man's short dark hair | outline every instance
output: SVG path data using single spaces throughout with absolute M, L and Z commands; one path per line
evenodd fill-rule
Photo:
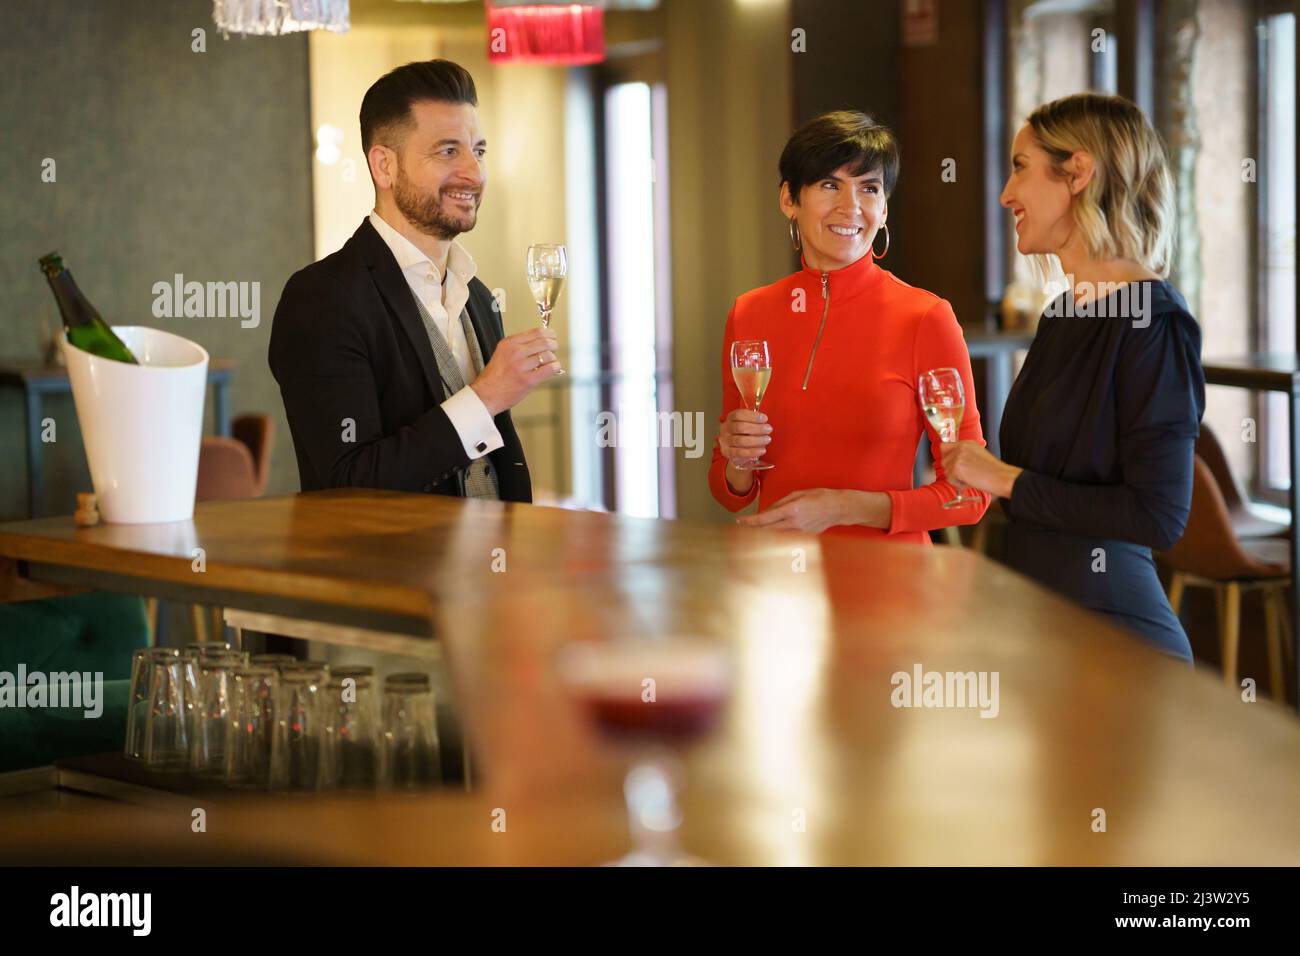
M 879 169 L 882 175 L 884 194 L 889 197 L 896 183 L 899 167 L 899 149 L 897 139 L 889 128 L 876 122 L 870 115 L 857 111 L 834 111 L 821 114 L 799 128 L 788 141 L 780 157 L 779 172 L 782 183 L 788 183 L 792 199 L 798 203 L 802 188 L 827 178 L 847 163 L 854 178 Z
M 375 142 L 391 145 L 415 126 L 411 111 L 414 102 L 434 101 L 477 106 L 477 96 L 474 82 L 469 72 L 450 60 L 435 59 L 427 61 L 412 62 L 394 69 L 375 82 L 366 92 L 360 108 L 360 127 L 363 150 L 367 153 Z

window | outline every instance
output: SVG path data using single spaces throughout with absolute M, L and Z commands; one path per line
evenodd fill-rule
M 1007 9 L 1006 37 L 1010 52 L 1007 97 L 1007 127 L 1002 131 L 1006 142 L 999 145 L 996 163 L 1001 177 L 987 185 L 991 191 L 1000 192 L 1006 177 L 1006 157 L 1012 140 L 1022 122 L 1039 105 L 1064 96 L 1088 90 L 1105 93 L 1117 93 L 1120 46 L 1113 0 L 1012 0 Z M 1004 272 L 1016 286 L 1010 293 L 1018 296 L 1020 287 L 1034 289 L 1032 296 L 1042 296 L 1027 261 L 1015 253 L 1016 237 L 1012 220 L 998 207 L 994 194 L 990 199 L 990 215 L 997 223 L 1006 257 Z
M 673 413 L 668 221 L 666 89 L 660 81 L 653 54 L 611 59 L 596 70 L 572 70 L 566 121 L 568 218 L 576 246 L 596 250 L 597 261 L 575 271 L 575 256 L 570 256 L 571 374 L 559 382 L 570 394 L 572 503 L 640 517 L 676 517 L 674 440 L 684 431 Z
M 1276 4 L 1265 4 L 1258 26 L 1259 99 L 1257 193 L 1258 330 L 1260 351 L 1288 353 L 1296 352 L 1296 178 L 1295 15 Z M 1265 499 L 1284 501 L 1282 493 L 1289 489 L 1289 447 L 1287 398 L 1272 392 L 1263 399 L 1258 494 Z
M 655 228 L 655 170 L 652 86 L 641 81 L 611 85 L 605 93 L 606 139 L 606 245 L 609 288 L 609 341 L 612 372 L 610 411 L 615 414 L 620 438 L 614 448 L 615 510 L 639 517 L 660 517 L 660 491 L 656 357 L 659 290 Z

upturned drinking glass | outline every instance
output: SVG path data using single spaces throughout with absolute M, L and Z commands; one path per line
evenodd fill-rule
M 144 741 L 144 763 L 151 769 L 163 771 L 185 770 L 189 766 L 189 731 L 191 720 L 186 680 L 187 659 L 177 654 L 158 657 L 151 661 Z
M 224 654 L 213 654 L 196 662 L 196 696 L 192 712 L 192 727 L 190 743 L 190 772 L 205 777 L 223 777 L 226 742 L 229 734 L 230 710 L 230 674 L 235 668 L 247 666 L 247 653 L 232 651 Z
M 190 754 L 190 769 L 194 770 L 193 761 L 196 734 L 200 731 L 198 726 L 203 708 L 200 683 L 201 675 L 201 665 L 206 661 L 221 660 L 232 666 L 249 662 L 247 652 L 231 648 L 226 642 L 197 642 L 187 645 L 181 656 L 185 688 L 186 723 Z
M 278 693 L 276 739 L 274 744 L 270 783 L 273 789 L 314 790 L 321 786 L 321 755 L 324 737 L 323 726 L 326 714 L 324 704 L 326 669 L 322 665 L 306 666 L 301 662 L 294 666 L 286 666 L 281 670 Z
M 276 724 L 279 675 L 275 668 L 250 665 L 232 669 L 229 676 L 230 704 L 227 736 L 225 746 L 223 779 L 230 787 L 265 788 L 269 786 Z
M 327 680 L 324 698 L 325 719 L 321 768 L 321 789 L 375 789 L 383 782 L 381 736 L 374 685 L 373 668 L 366 666 L 333 667 Z
M 388 787 L 400 790 L 423 789 L 437 785 L 441 780 L 439 744 L 435 713 L 435 700 L 427 673 L 405 673 L 388 676 L 385 680 L 383 725 L 385 749 L 385 782 Z
M 149 711 L 149 685 L 152 674 L 153 663 L 158 660 L 174 659 L 179 657 L 179 651 L 174 648 L 163 648 L 152 647 L 138 649 L 133 653 L 124 752 L 126 759 L 144 760 L 145 736 Z

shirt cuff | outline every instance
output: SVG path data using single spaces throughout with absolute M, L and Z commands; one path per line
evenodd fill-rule
M 902 493 L 896 490 L 890 490 L 886 492 L 891 502 L 891 515 L 889 527 L 885 529 L 885 533 L 890 535 L 898 533 L 903 522 L 903 505 L 904 499 Z
M 728 497 L 737 502 L 751 502 L 757 495 L 760 488 L 760 483 L 757 474 L 748 491 L 741 493 L 737 493 L 730 485 L 726 477 L 725 466 L 724 466 L 722 478 L 722 487 Z
M 472 388 L 467 386 L 449 397 L 441 406 L 455 429 L 470 460 L 476 459 L 504 446 L 504 441 L 488 409 Z

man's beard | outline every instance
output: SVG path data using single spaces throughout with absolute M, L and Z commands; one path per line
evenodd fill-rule
M 475 212 L 468 226 L 463 226 L 460 221 L 443 212 L 440 194 L 426 195 L 420 193 L 405 176 L 399 163 L 393 190 L 395 204 L 405 219 L 422 232 L 439 240 L 451 240 L 463 232 L 471 230 L 475 224 L 477 208 L 481 199 L 481 193 L 477 194 L 474 208 Z M 467 188 L 465 192 L 477 192 Z

